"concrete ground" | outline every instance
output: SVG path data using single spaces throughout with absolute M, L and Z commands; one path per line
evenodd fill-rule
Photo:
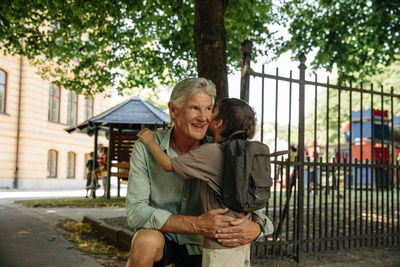
M 88 209 L 76 208 L 29 208 L 12 203 L 16 200 L 42 198 L 53 198 L 83 196 L 85 195 L 85 190 L 74 190 L 68 191 L 62 190 L 34 191 L 0 190 L 0 267 L 22 267 L 26 266 L 49 267 L 53 266 L 58 267 L 80 266 L 85 267 L 97 267 L 106 265 L 109 259 L 85 254 L 74 248 L 74 244 L 63 237 L 67 233 L 56 225 L 67 219 L 82 220 L 83 216 L 89 215 L 95 218 L 109 218 L 125 216 L 125 208 L 92 208 Z M 125 265 L 121 263 L 121 267 Z
M 17 208 L 10 206 L 0 206 L 0 236 L 0 258 L 1 266 L 72 266 L 101 266 L 95 259 L 74 249 L 73 244 L 65 239 L 59 230 L 50 225 L 43 223 L 40 219 L 33 217 Z

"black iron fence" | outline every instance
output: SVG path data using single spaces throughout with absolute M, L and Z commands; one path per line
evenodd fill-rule
M 292 72 L 286 77 L 279 76 L 278 68 L 275 74 L 266 74 L 263 67 L 261 73 L 252 71 L 250 67 L 251 43 L 244 43 L 241 90 L 241 98 L 249 101 L 249 96 L 255 93 L 262 96 L 257 98 L 261 107 L 260 140 L 273 145 L 272 151 L 277 150 L 282 140 L 288 146 L 283 149 L 292 149 L 297 151 L 288 158 L 274 158 L 274 182 L 270 201 L 266 206 L 266 214 L 272 219 L 276 233 L 253 245 L 252 252 L 253 259 L 275 256 L 287 256 L 299 259 L 303 253 L 366 247 L 387 247 L 400 245 L 400 166 L 396 158 L 400 151 L 400 95 L 394 92 L 393 88 L 385 91 L 382 85 L 377 91 L 373 86 L 365 90 L 362 83 L 357 86 L 341 84 L 330 84 L 329 77 L 325 83 L 319 82 L 316 75 L 313 82 L 306 79 L 306 59 L 304 55 L 300 57 L 299 78 L 292 77 Z M 266 99 L 270 100 L 274 97 L 274 122 L 265 122 L 266 106 L 271 110 L 271 105 L 265 103 Z M 282 119 L 280 112 L 287 114 L 287 119 Z M 252 84 L 250 92 L 250 83 L 261 84 L 256 87 Z

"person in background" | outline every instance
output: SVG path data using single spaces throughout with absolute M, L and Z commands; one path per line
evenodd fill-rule
M 86 185 L 86 198 L 88 198 L 88 194 L 90 189 L 91 189 L 92 179 L 92 174 L 93 170 L 97 169 L 99 165 L 98 161 L 97 163 L 96 161 L 95 166 L 93 166 L 93 162 L 94 152 L 90 152 L 88 161 L 87 161 L 86 165 L 87 171 L 87 175 L 86 180 L 87 178 Z
M 101 172 L 106 171 L 107 171 L 107 164 L 108 160 L 107 156 L 108 152 L 108 148 L 106 147 L 102 147 L 101 152 L 101 156 L 98 161 L 99 165 L 96 169 L 92 171 L 92 180 L 91 187 L 92 191 L 91 194 L 94 198 L 95 196 L 95 194 L 94 193 L 96 189 L 100 187 L 100 186 L 98 183 L 99 176 Z M 103 198 L 104 196 L 105 198 L 107 189 L 105 184 L 103 180 L 103 185 L 104 193 Z
M 101 152 L 104 146 L 102 143 L 99 143 L 97 147 L 97 157 L 99 160 L 102 155 L 102 153 Z

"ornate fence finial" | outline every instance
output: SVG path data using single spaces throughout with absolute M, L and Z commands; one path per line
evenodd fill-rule
M 250 41 L 248 40 L 244 40 L 246 41 L 242 42 L 241 47 L 242 55 L 245 56 L 249 56 L 251 59 L 251 52 L 253 45 L 254 44 Z
M 307 59 L 305 55 L 303 54 L 305 53 L 302 53 L 299 58 L 300 64 L 298 68 L 300 69 L 304 69 L 304 71 L 307 67 L 305 64 L 305 63 Z

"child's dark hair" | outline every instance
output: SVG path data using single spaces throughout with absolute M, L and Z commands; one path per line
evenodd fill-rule
M 249 104 L 242 100 L 234 98 L 224 98 L 219 102 L 218 107 L 219 111 L 216 119 L 222 119 L 224 127 L 221 133 L 222 138 L 227 138 L 236 131 L 244 129 L 245 133 L 239 134 L 234 136 L 233 138 L 240 139 L 250 139 L 254 137 L 256 128 L 256 120 L 255 113 L 253 109 Z

